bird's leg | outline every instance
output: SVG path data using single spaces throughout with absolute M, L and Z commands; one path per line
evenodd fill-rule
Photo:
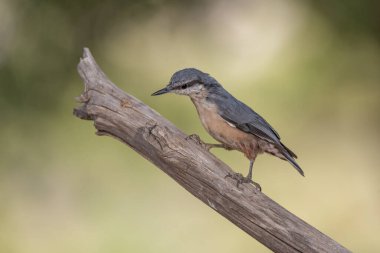
M 254 160 L 250 160 L 249 171 L 246 177 L 247 179 L 252 180 L 252 174 L 253 168 Z
M 245 183 L 252 183 L 260 192 L 261 190 L 261 186 L 257 183 L 252 180 L 252 174 L 253 166 L 255 159 L 251 159 L 250 162 L 249 171 L 246 177 L 245 177 L 240 173 L 230 173 L 225 176 L 225 178 L 230 177 L 235 180 L 236 180 L 237 184 L 237 186 L 239 189 L 239 185 Z
M 205 146 L 206 144 L 209 151 L 211 148 L 223 148 L 227 150 L 232 150 L 232 148 L 224 144 L 213 144 L 205 143 Z
M 212 148 L 223 148 L 227 150 L 231 150 L 232 149 L 224 144 L 212 144 L 203 142 L 198 135 L 194 134 L 192 134 L 187 137 L 186 136 L 186 140 L 192 140 L 203 148 L 209 151 Z
M 257 189 L 261 191 L 261 186 L 257 183 L 252 180 L 252 176 L 253 166 L 255 159 L 254 159 L 250 160 L 250 162 L 249 171 L 246 177 L 246 180 L 249 180 Z

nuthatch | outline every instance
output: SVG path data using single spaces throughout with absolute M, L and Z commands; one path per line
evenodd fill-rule
M 234 97 L 221 86 L 213 77 L 194 68 L 188 68 L 176 72 L 171 78 L 170 83 L 164 88 L 153 93 L 154 96 L 168 93 L 172 93 L 189 96 L 196 108 L 199 116 L 204 127 L 210 135 L 223 144 L 206 144 L 210 147 L 223 147 L 227 149 L 241 151 L 250 161 L 248 176 L 244 177 L 239 173 L 229 174 L 225 177 L 231 177 L 237 181 L 237 185 L 244 183 L 252 183 L 261 191 L 260 185 L 252 181 L 252 168 L 257 155 L 265 152 L 287 161 L 291 163 L 300 174 L 304 175 L 303 171 L 294 159 L 296 155 L 281 142 L 279 134 L 270 126 L 268 122 L 246 105 Z

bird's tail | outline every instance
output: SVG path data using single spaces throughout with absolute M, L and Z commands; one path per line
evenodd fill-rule
M 284 150 L 283 151 L 283 155 L 285 156 L 286 160 L 290 162 L 297 171 L 303 176 L 304 176 L 304 173 L 300 166 L 297 164 L 294 158 L 297 158 L 296 154 L 293 152 L 283 144 L 281 143 L 282 146 Z

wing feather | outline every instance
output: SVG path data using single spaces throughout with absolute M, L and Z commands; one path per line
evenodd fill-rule
M 280 137 L 278 133 L 274 130 L 272 126 L 259 115 L 250 108 L 243 103 L 235 99 L 234 103 L 231 103 L 228 108 L 219 108 L 219 113 L 222 118 L 228 122 L 235 125 L 239 129 L 245 132 L 253 134 L 272 143 L 280 145 Z

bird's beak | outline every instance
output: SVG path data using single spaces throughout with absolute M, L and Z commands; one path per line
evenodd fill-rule
M 166 87 L 157 91 L 150 95 L 154 96 L 161 95 L 169 92 L 170 90 Z

